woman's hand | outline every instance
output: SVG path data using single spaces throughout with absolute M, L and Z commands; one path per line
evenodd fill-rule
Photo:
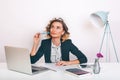
M 76 64 L 80 64 L 79 60 L 77 58 L 76 60 L 66 61 L 60 61 L 55 64 L 58 66 L 64 66 Z
M 34 36 L 34 42 L 30 55 L 31 53 L 31 57 L 32 56 L 36 55 L 36 51 L 40 40 L 40 33 L 36 33 Z
M 70 65 L 70 62 L 68 61 L 60 61 L 55 64 L 58 66 L 63 66 Z
M 36 33 L 34 36 L 34 44 L 38 44 L 40 40 L 40 33 Z

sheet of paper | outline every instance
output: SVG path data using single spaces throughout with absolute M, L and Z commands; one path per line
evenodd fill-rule
M 49 68 L 52 70 L 59 71 L 65 71 L 65 69 L 72 68 L 79 68 L 79 66 L 78 65 L 74 65 L 64 66 L 57 66 L 56 63 L 44 63 L 46 64 L 42 64 L 42 66 Z

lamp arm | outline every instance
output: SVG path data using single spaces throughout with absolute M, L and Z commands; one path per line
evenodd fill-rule
M 117 62 L 119 62 L 119 61 L 116 50 L 115 46 L 112 35 L 108 21 L 107 21 L 105 25 L 104 33 L 102 39 L 102 40 L 99 51 L 101 54 L 102 46 L 103 48 L 103 44 L 105 37 L 106 33 L 108 32 L 111 38 L 114 50 Z M 107 56 L 107 53 L 106 54 Z
M 112 35 L 111 30 L 109 26 L 109 22 L 107 25 L 109 27 L 109 31 L 112 42 L 115 54 L 117 61 L 118 63 L 119 61 L 118 57 L 115 46 Z
M 99 53 L 100 52 L 101 53 L 102 48 L 105 36 L 107 28 L 105 23 L 104 35 L 103 33 L 102 41 L 100 45 Z

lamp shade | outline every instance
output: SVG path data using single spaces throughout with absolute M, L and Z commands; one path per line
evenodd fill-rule
M 108 19 L 107 21 L 108 17 L 108 12 L 100 11 L 99 12 L 93 13 L 91 15 L 91 20 L 93 24 L 97 27 L 105 27 L 103 26 L 107 23 Z

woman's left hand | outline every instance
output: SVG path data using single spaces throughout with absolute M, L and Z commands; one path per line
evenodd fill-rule
M 58 66 L 63 66 L 70 65 L 70 62 L 68 61 L 60 61 L 55 64 Z

